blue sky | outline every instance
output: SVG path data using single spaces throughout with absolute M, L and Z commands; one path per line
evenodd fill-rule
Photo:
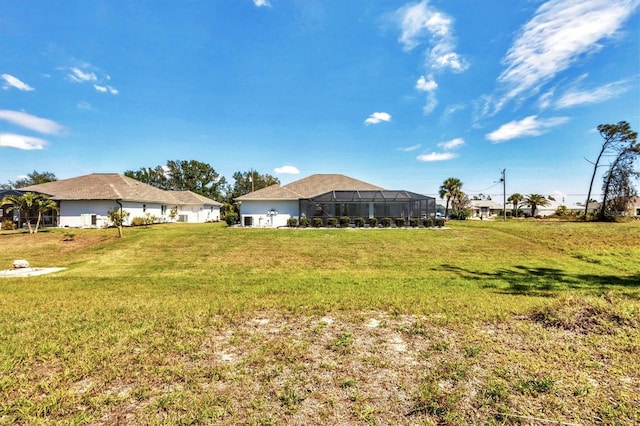
M 342 173 L 388 188 L 434 194 L 447 177 L 461 178 L 466 192 L 501 196 L 500 171 L 506 169 L 507 191 L 567 197 L 567 202 L 585 200 L 592 167 L 584 158 L 594 159 L 602 142 L 596 125 L 627 120 L 635 131 L 640 130 L 640 0 L 516 1 L 474 0 L 406 2 L 392 1 L 250 0 L 184 1 L 32 1 L 2 2 L 0 10 L 0 182 L 6 183 L 34 170 L 54 172 L 61 179 L 96 172 L 119 172 L 166 164 L 167 160 L 196 160 L 208 163 L 229 180 L 234 172 L 252 169 L 278 176 L 283 184 L 316 173 Z

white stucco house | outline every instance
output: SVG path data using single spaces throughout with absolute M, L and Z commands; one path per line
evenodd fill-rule
M 184 222 L 201 223 L 220 220 L 220 211 L 221 203 L 190 191 L 167 191 L 159 189 L 123 175 L 112 173 L 95 173 L 31 186 L 19 189 L 24 192 L 30 191 L 44 194 L 58 203 L 59 209 L 56 226 L 63 227 L 86 228 L 97 228 L 108 225 L 107 213 L 114 208 L 119 208 L 129 213 L 127 225 L 136 217 L 144 217 L 149 214 L 164 222 Z
M 310 219 L 316 217 L 326 218 L 348 216 L 352 220 L 357 217 L 367 218 L 398 217 L 412 218 L 435 217 L 435 198 L 403 190 L 386 190 L 378 186 L 340 174 L 315 174 L 285 185 L 274 185 L 246 194 L 235 199 L 240 207 L 240 224 L 247 227 L 286 227 L 289 219 L 306 217 Z

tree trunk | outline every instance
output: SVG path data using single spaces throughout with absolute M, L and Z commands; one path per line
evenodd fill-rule
M 604 185 L 604 190 L 602 204 L 598 216 L 598 220 L 603 221 L 605 218 L 606 207 L 608 202 L 608 196 L 610 188 L 611 181 L 612 175 L 611 171 L 615 169 L 620 159 L 624 155 L 625 149 L 616 157 L 616 160 L 612 164 L 609 169 L 608 175 Z
M 605 151 L 608 147 L 608 140 L 605 140 L 605 141 L 594 165 L 594 170 L 591 179 L 587 196 L 587 199 L 585 205 L 585 210 L 584 214 L 586 219 L 588 212 L 588 207 L 591 197 L 592 188 L 595 178 L 596 175 L 599 162 Z
M 42 214 L 40 213 L 39 212 L 38 216 L 34 231 L 34 233 L 35 235 L 38 231 L 41 220 Z

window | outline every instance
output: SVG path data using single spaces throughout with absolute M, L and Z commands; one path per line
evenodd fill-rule
M 161 205 L 161 215 L 166 215 L 167 206 L 165 205 Z
M 640 216 L 640 209 L 639 207 L 636 211 L 636 216 Z

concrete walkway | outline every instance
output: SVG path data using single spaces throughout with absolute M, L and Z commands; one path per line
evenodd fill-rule
M 16 268 L 5 270 L 0 270 L 0 278 L 9 277 L 26 277 L 42 275 L 56 272 L 67 269 L 62 267 L 44 268 L 30 268 Z

